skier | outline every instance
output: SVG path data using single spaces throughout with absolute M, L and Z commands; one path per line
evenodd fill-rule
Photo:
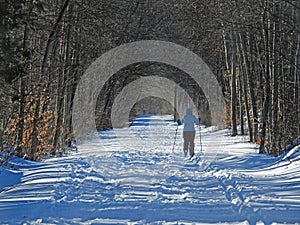
M 200 118 L 197 119 L 194 115 L 193 115 L 191 107 L 186 110 L 186 115 L 184 116 L 182 120 L 179 120 L 177 121 L 178 125 L 184 124 L 183 134 L 184 144 L 183 149 L 185 157 L 186 156 L 189 149 L 190 158 L 194 156 L 194 147 L 195 129 L 194 124 L 199 125 L 200 125 Z

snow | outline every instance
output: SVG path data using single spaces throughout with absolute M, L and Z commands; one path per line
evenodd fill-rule
M 0 186 L 0 190 L 4 189 L 8 189 L 10 187 L 19 183 L 20 183 L 22 175 L 22 173 L 21 172 L 17 172 L 2 168 L 1 166 L 0 168 L 0 182 L 1 180 Z
M 182 150 L 182 126 L 179 127 L 174 153 L 172 150 L 176 127 L 171 116 L 153 115 L 146 115 L 137 118 L 130 128 L 103 131 L 78 146 L 78 152 L 66 157 L 53 158 L 36 163 L 14 158 L 9 165 L 11 170 L 0 168 L 0 224 L 244 224 L 300 224 L 300 163 L 299 156 L 294 154 L 292 161 L 260 155 L 256 146 L 247 142 L 246 136 L 231 137 L 226 130 L 216 131 L 212 128 L 201 127 L 201 139 L 204 151 L 201 153 L 198 131 L 196 137 L 196 157 L 192 159 L 184 158 Z

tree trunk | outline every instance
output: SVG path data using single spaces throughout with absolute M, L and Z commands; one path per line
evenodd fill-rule
M 297 110 L 296 114 L 298 119 L 300 118 L 300 98 L 299 100 L 300 92 L 300 55 L 300 33 L 298 36 L 298 44 L 297 51 L 295 57 L 295 64 L 294 81 L 294 99 L 295 109 Z M 296 133 L 300 134 L 300 124 L 298 121 L 298 132 Z
M 248 95 L 247 84 L 249 75 L 251 71 L 249 71 L 250 65 L 249 61 L 246 56 L 247 47 L 246 46 L 245 39 L 246 38 L 241 35 L 239 35 L 241 45 L 240 50 L 241 57 L 242 59 L 240 63 L 242 70 L 242 71 L 240 74 L 240 76 L 242 76 L 241 81 L 243 85 L 242 85 L 244 96 L 245 105 L 246 109 L 247 120 L 249 133 L 249 141 L 252 142 L 253 142 L 253 132 L 252 123 L 250 115 L 250 109 L 248 101 Z M 254 93 L 253 89 L 252 92 Z
M 265 14 L 263 19 L 264 29 L 264 36 L 265 50 L 264 48 L 265 56 L 265 60 L 264 77 L 265 83 L 264 98 L 262 116 L 262 128 L 261 135 L 260 148 L 259 153 L 264 153 L 265 148 L 265 144 L 269 146 L 269 143 L 266 143 L 267 137 L 267 129 L 269 124 L 268 123 L 269 116 L 271 103 L 271 89 L 270 84 L 271 80 L 270 75 L 270 58 L 269 51 L 270 53 L 270 48 L 269 43 L 270 45 L 269 30 L 269 20 Z M 268 0 L 266 0 L 266 7 L 265 11 L 269 7 Z
M 22 150 L 23 135 L 24 129 L 25 109 L 26 102 L 25 95 L 25 89 L 26 89 L 24 80 L 23 76 L 28 74 L 29 72 L 29 65 L 26 65 L 26 68 L 24 68 L 24 73 L 26 74 L 21 74 L 19 80 L 19 98 L 20 102 L 18 119 L 19 119 L 18 128 L 17 143 L 16 149 L 19 154 Z M 26 24 L 24 28 L 23 45 L 23 52 L 27 54 L 30 50 L 29 51 L 30 46 L 29 39 L 29 30 L 27 25 Z
M 236 68 L 237 62 L 236 45 L 236 41 L 235 34 L 233 31 L 232 36 L 232 56 L 231 77 L 231 118 L 232 132 L 232 136 L 236 136 L 237 134 L 237 100 L 236 81 Z
M 274 32 L 273 53 L 274 57 L 273 70 L 273 87 L 272 112 L 272 132 L 273 130 L 272 137 L 272 151 L 275 156 L 279 155 L 278 154 L 278 127 L 279 129 L 278 122 L 279 124 L 278 117 L 278 113 L 279 109 L 278 104 L 278 92 L 279 88 L 278 84 L 279 70 L 279 18 L 280 13 L 279 10 L 279 3 L 275 5 L 275 14 L 277 15 L 274 27 Z
M 258 123 L 259 125 L 258 116 L 257 105 L 257 101 L 255 93 L 255 87 L 254 85 L 255 75 L 254 56 L 254 36 L 252 32 L 249 33 L 249 37 L 250 55 L 251 57 L 249 65 L 249 73 L 247 77 L 249 86 L 250 97 L 252 110 L 253 122 L 252 120 L 253 126 L 253 141 L 256 142 L 258 141 Z M 245 43 L 242 44 L 245 46 Z

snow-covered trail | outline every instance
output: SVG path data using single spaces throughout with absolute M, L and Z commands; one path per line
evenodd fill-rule
M 114 131 L 104 131 L 99 133 L 100 139 L 94 138 L 81 145 L 78 153 L 68 157 L 50 159 L 40 163 L 30 163 L 26 161 L 17 161 L 12 165 L 23 173 L 20 183 L 12 187 L 4 189 L 0 194 L 0 224 L 221 224 L 296 224 L 300 222 L 300 162 L 296 161 L 290 164 L 288 161 L 277 163 L 276 159 L 257 154 L 256 146 L 247 143 L 245 137 L 231 137 L 226 135 L 226 131 L 212 132 L 210 128 L 202 128 L 202 142 L 204 151 L 210 142 L 222 143 L 221 151 L 215 156 L 214 152 L 200 152 L 199 141 L 199 136 L 195 137 L 197 157 L 200 161 L 184 158 L 181 150 L 182 146 L 182 128 L 179 127 L 174 153 L 172 149 L 176 127 L 169 116 L 152 116 L 148 115 L 137 119 L 131 128 Z M 203 167 L 201 162 L 208 158 L 208 167 Z

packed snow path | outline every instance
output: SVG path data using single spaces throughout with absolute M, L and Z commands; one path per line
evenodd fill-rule
M 248 143 L 245 137 L 232 138 L 224 131 L 212 132 L 210 128 L 201 127 L 201 138 L 204 152 L 200 153 L 199 131 L 195 137 L 197 159 L 184 158 L 182 151 L 182 127 L 179 126 L 174 153 L 172 149 L 176 127 L 169 116 L 149 116 L 138 117 L 130 128 L 99 132 L 99 138 L 93 138 L 79 146 L 79 152 L 68 157 L 55 158 L 36 163 L 19 160 L 11 163 L 16 170 L 16 178 L 22 174 L 20 182 L 14 186 L 4 188 L 0 193 L 0 224 L 273 224 L 295 224 L 300 221 L 300 165 L 298 160 L 293 162 L 285 161 L 279 163 L 273 158 L 257 154 L 257 150 L 255 146 Z M 208 145 L 213 142 L 216 146 L 219 142 L 222 146 L 217 155 L 213 152 L 206 151 Z M 203 161 L 209 159 L 203 167 Z

